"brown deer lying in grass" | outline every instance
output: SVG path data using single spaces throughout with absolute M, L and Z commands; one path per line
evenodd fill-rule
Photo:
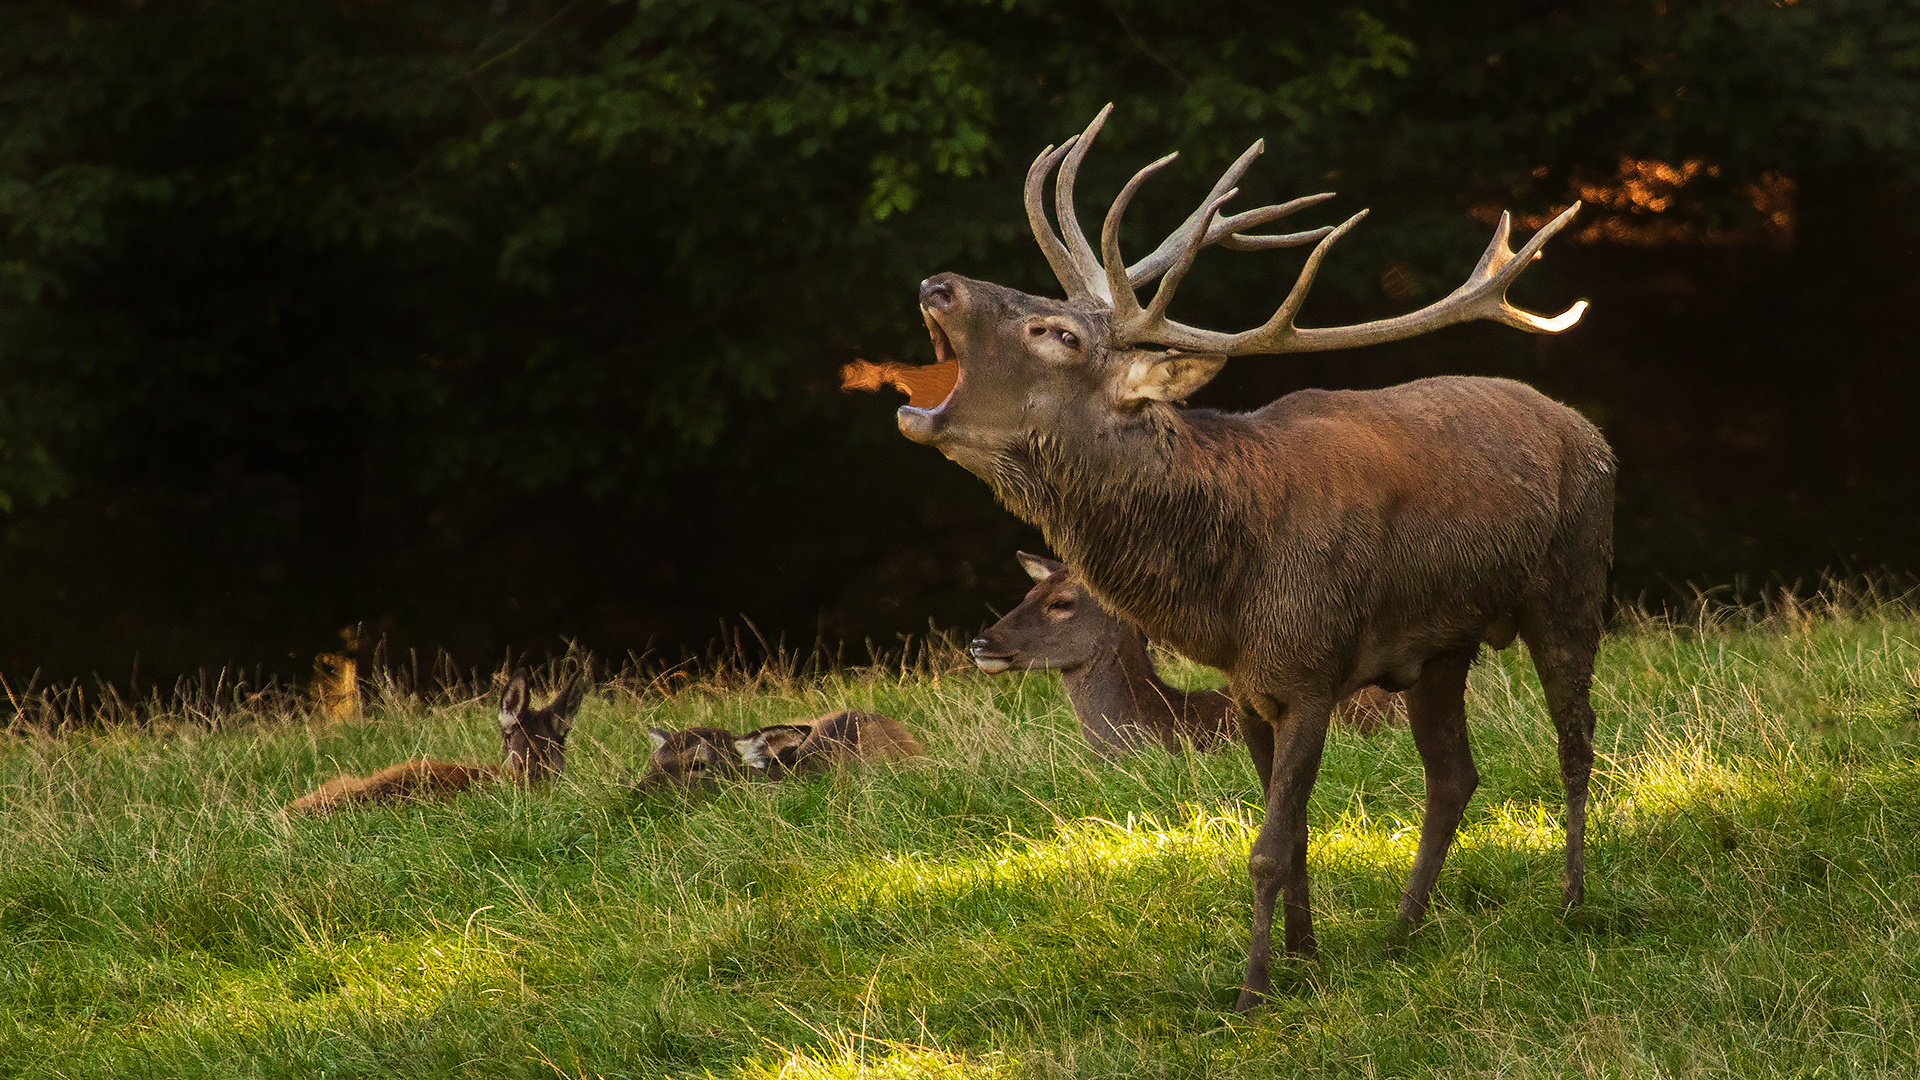
M 654 750 L 647 773 L 634 783 L 637 788 L 668 786 L 690 788 L 708 785 L 721 779 L 749 777 L 776 780 L 792 775 L 809 775 L 849 765 L 891 761 L 925 755 L 920 742 L 902 725 L 887 716 L 852 710 L 830 714 L 806 723 L 772 725 L 739 736 L 716 728 L 695 727 L 681 731 L 650 730 Z
M 437 761 L 412 761 L 394 765 L 365 778 L 343 773 L 286 806 L 291 812 L 325 812 L 344 808 L 448 797 L 481 784 L 510 780 L 526 786 L 541 785 L 561 775 L 565 765 L 565 741 L 590 682 L 589 675 L 584 671 L 575 676 L 544 709 L 529 709 L 527 680 L 515 673 L 502 695 L 500 714 L 504 767 L 477 766 Z
M 1126 205 L 1169 156 L 1139 171 L 1110 205 L 1095 252 L 1072 209 L 1076 171 L 1107 115 L 1105 110 L 1079 136 L 1040 154 L 1029 170 L 1024 201 L 1036 239 L 1068 296 L 1064 302 L 945 272 L 922 282 L 919 299 L 937 361 L 959 364 L 958 382 L 938 406 L 899 408 L 899 430 L 980 476 L 1010 510 L 1036 526 L 1088 590 L 1155 640 L 1226 674 L 1263 791 L 1265 817 L 1248 859 L 1254 902 L 1243 1011 L 1268 991 L 1272 920 L 1283 904 L 1286 952 L 1308 958 L 1316 953 L 1307 878 L 1308 808 L 1334 703 L 1367 684 L 1407 690 L 1408 722 L 1425 769 L 1427 808 L 1413 868 L 1399 906 L 1396 939 L 1419 921 L 1478 779 L 1469 745 L 1463 691 L 1480 643 L 1526 639 L 1556 732 L 1566 804 L 1564 907 L 1584 897 L 1584 826 L 1595 719 L 1589 699 L 1612 550 L 1613 456 L 1601 433 L 1578 413 L 1517 382 L 1489 378 L 1437 377 L 1370 392 L 1301 391 L 1248 414 L 1182 407 L 1233 357 L 1343 348 L 1392 341 L 1480 318 L 1539 333 L 1559 333 L 1578 322 L 1584 302 L 1551 319 L 1513 306 L 1505 292 L 1578 207 L 1570 207 L 1513 252 L 1506 217 L 1462 286 L 1418 312 L 1346 327 L 1302 328 L 1296 321 L 1329 247 L 1360 221 L 1271 237 L 1247 233 L 1330 195 L 1221 216 L 1261 143 L 1232 164 L 1197 209 L 1154 251 L 1130 266 L 1119 250 Z M 1199 252 L 1211 244 L 1242 250 L 1316 244 L 1287 295 L 1264 325 L 1231 334 L 1174 321 L 1168 307 Z M 1054 171 L 1056 233 L 1045 206 Z M 1144 307 L 1136 290 L 1160 280 Z
M 1058 669 L 1085 739 L 1104 754 L 1126 751 L 1155 743 L 1174 753 L 1188 746 L 1203 750 L 1241 740 L 1238 715 L 1228 695 L 1217 691 L 1186 692 L 1170 686 L 1156 675 L 1143 632 L 1110 612 L 1060 562 L 1021 552 L 1016 557 L 1035 584 L 1020 604 L 970 643 L 970 652 L 979 668 L 990 675 L 1012 670 Z M 1338 705 L 1333 718 L 1369 735 L 1394 721 L 1399 711 L 1399 697 L 1377 687 L 1362 687 Z

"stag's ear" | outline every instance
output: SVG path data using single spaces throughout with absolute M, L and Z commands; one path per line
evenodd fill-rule
M 656 752 L 664 748 L 667 744 L 670 733 L 659 729 L 655 728 L 649 730 L 649 735 L 653 748 Z
M 503 693 L 500 709 L 500 719 L 503 729 L 508 728 L 518 723 L 528 704 L 528 690 L 526 681 L 523 675 L 515 673 Z
M 1065 569 L 1064 564 L 1045 557 L 1017 551 L 1016 557 L 1025 572 L 1036 582 L 1044 582 L 1057 573 Z
M 1116 391 L 1120 403 L 1141 402 L 1146 400 L 1177 401 L 1188 397 L 1214 378 L 1229 359 L 1224 354 L 1169 352 L 1135 354 L 1120 378 Z

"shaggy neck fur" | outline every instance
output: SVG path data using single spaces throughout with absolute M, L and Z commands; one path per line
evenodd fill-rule
M 988 478 L 1004 506 L 1041 529 L 1048 542 L 1104 605 L 1137 621 L 1150 636 L 1203 663 L 1229 670 L 1234 656 L 1220 628 L 1199 618 L 1234 601 L 1240 579 L 1235 554 L 1245 550 L 1246 518 L 1230 486 L 1218 482 L 1222 473 L 1236 471 L 1215 452 L 1214 441 L 1195 419 L 1208 427 L 1241 425 L 1241 418 L 1205 411 L 1187 413 L 1168 404 L 1151 403 L 1127 425 L 1088 436 L 1030 434 L 1025 445 L 1001 458 L 1003 466 Z M 1177 535 L 1178 546 L 1164 542 Z

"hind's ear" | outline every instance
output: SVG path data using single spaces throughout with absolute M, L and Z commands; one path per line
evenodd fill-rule
M 773 762 L 773 755 L 768 748 L 766 731 L 756 731 L 734 740 L 735 749 L 746 764 L 757 769 L 768 769 Z
M 767 753 L 775 759 L 790 760 L 793 754 L 813 732 L 812 725 L 782 724 L 765 727 L 755 734 L 763 740 Z
M 659 729 L 655 728 L 649 730 L 649 735 L 653 748 L 656 752 L 664 748 L 667 744 L 670 733 Z
M 544 710 L 555 733 L 564 738 L 570 731 L 589 685 L 589 680 L 583 675 L 578 675 L 558 693 Z
M 1065 568 L 1063 564 L 1051 559 L 1023 552 L 1017 551 L 1016 558 L 1029 577 L 1036 582 L 1043 582 Z
M 516 672 L 512 677 L 503 693 L 500 709 L 500 718 L 503 729 L 509 728 L 518 723 L 527 706 L 528 692 L 525 677 Z
M 559 693 L 549 707 L 557 717 L 570 719 L 577 713 L 592 682 L 590 667 L 583 667 Z

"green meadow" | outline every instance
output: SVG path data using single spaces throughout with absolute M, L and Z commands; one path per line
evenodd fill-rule
M 442 802 L 290 820 L 279 806 L 341 770 L 365 773 L 410 757 L 497 761 L 494 690 L 481 686 L 422 699 L 376 692 L 362 720 L 323 722 L 288 700 L 46 735 L 21 722 L 0 745 L 0 1075 L 12 1077 L 770 1077 L 1840 1076 L 1920 1074 L 1920 645 L 1920 617 L 1893 603 L 1708 614 L 1687 623 L 1625 618 L 1605 642 L 1594 696 L 1600 719 L 1585 908 L 1560 916 L 1560 794 L 1552 733 L 1523 647 L 1483 656 L 1470 690 L 1481 783 L 1425 924 L 1403 954 L 1382 948 L 1422 814 L 1420 767 L 1404 728 L 1370 738 L 1336 729 L 1314 794 L 1311 860 L 1321 959 L 1282 968 L 1279 993 L 1259 1013 L 1231 1016 L 1250 916 L 1245 856 L 1259 813 L 1244 752 L 1102 761 L 1082 746 L 1056 676 L 981 677 L 940 647 L 892 668 L 615 679 L 594 691 L 573 730 L 566 778 L 545 794 L 493 788 Z M 637 795 L 620 782 L 645 762 L 649 726 L 753 727 L 847 706 L 888 712 L 921 734 L 928 760 L 786 785 L 741 783 L 704 796 Z

